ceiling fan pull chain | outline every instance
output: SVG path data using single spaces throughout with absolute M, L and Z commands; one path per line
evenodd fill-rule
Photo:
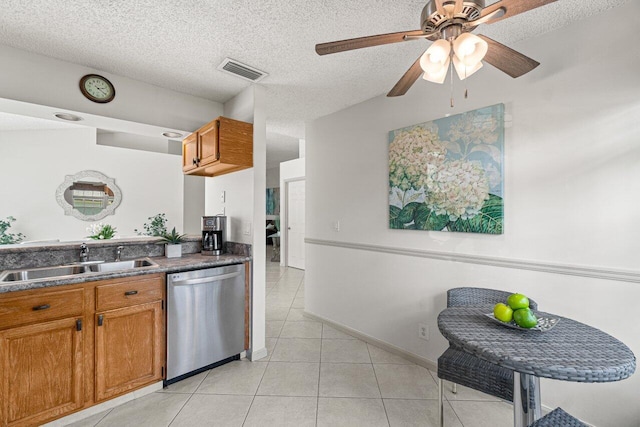
M 450 82 L 451 80 L 450 87 L 450 107 L 453 108 L 454 106 L 454 98 L 453 94 L 454 88 L 453 67 L 453 61 L 450 61 Z M 453 56 L 453 53 L 450 54 Z
M 465 65 L 465 91 L 464 98 L 467 99 L 468 99 L 468 91 L 467 74 L 467 68 Z

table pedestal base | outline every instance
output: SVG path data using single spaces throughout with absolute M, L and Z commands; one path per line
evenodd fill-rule
M 540 381 L 538 377 L 532 375 L 514 372 L 513 402 L 514 406 L 514 427 L 526 427 L 530 425 L 541 417 Z

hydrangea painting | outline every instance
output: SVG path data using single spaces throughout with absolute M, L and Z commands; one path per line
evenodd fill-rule
M 504 138 L 504 104 L 499 104 L 472 111 L 392 131 L 389 135 L 389 227 L 393 229 L 406 229 L 503 234 L 503 160 Z

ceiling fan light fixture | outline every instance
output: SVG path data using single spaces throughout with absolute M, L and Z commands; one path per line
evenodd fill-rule
M 488 50 L 488 43 L 476 35 L 469 33 L 462 33 L 453 42 L 453 48 L 456 58 L 466 66 L 472 68 L 482 61 Z
M 437 69 L 430 71 L 425 71 L 423 75 L 423 79 L 431 82 L 436 83 L 443 84 L 447 76 L 448 69 L 450 64 L 450 60 L 451 59 L 447 58 L 446 62 L 441 66 Z
M 449 42 L 441 39 L 434 42 L 425 52 L 420 59 L 420 65 L 424 73 L 423 79 L 437 83 L 443 83 L 446 77 L 447 70 L 450 64 L 450 53 L 451 47 Z
M 483 63 L 481 61 L 476 64 L 472 66 L 468 66 L 458 59 L 458 57 L 454 55 L 453 60 L 454 67 L 458 76 L 460 80 L 463 80 L 476 72 L 483 67 Z

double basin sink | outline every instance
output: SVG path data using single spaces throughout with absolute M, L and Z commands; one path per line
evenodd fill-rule
M 0 282 L 9 282 L 42 279 L 53 279 L 71 276 L 81 275 L 91 273 L 99 273 L 114 272 L 130 270 L 146 267 L 157 267 L 159 266 L 148 258 L 138 259 L 109 262 L 95 262 L 77 263 L 70 265 L 65 265 L 7 271 L 0 275 Z

